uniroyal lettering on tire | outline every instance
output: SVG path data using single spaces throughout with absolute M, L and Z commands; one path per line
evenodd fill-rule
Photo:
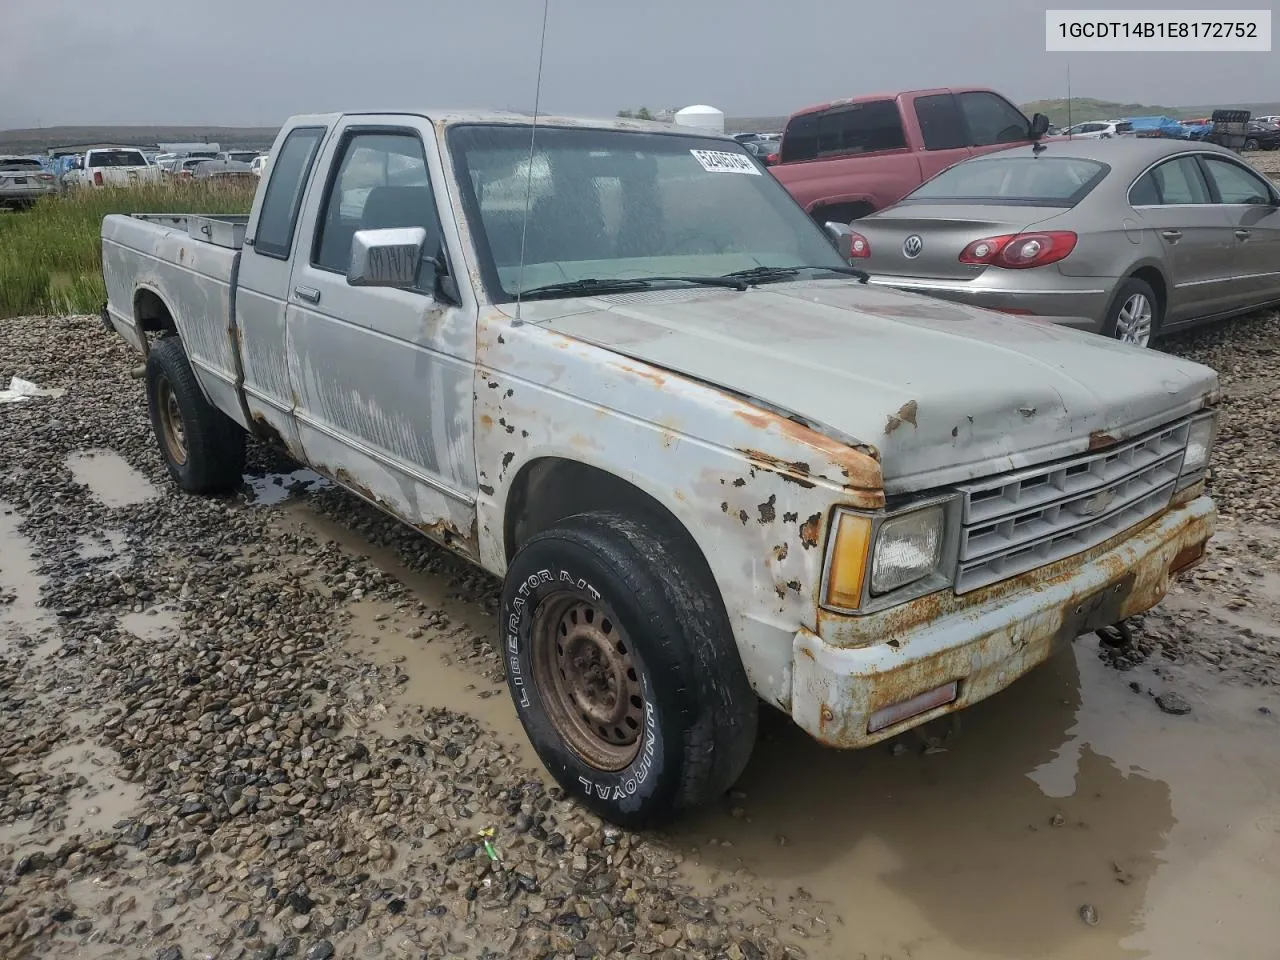
M 758 706 L 741 664 L 726 612 L 704 561 L 688 538 L 622 514 L 601 512 L 575 515 L 530 538 L 514 554 L 504 583 L 500 623 L 509 689 L 523 725 L 542 762 L 567 793 L 612 822 L 629 827 L 653 826 L 723 793 L 742 771 L 754 745 Z
M 553 720 L 557 711 L 547 701 L 555 695 L 553 691 L 540 689 L 534 678 L 536 652 L 531 646 L 540 639 L 533 635 L 541 604 L 562 602 L 571 597 L 591 602 L 616 621 L 617 615 L 596 586 L 579 572 L 562 567 L 546 567 L 521 579 L 511 598 L 505 625 L 505 652 L 509 685 L 522 721 L 531 732 L 550 726 L 566 748 L 567 760 L 577 760 L 578 771 L 560 771 L 561 764 L 544 756 L 544 761 L 566 788 L 594 807 L 604 802 L 624 813 L 638 813 L 649 794 L 648 786 L 653 772 L 661 768 L 664 753 L 651 681 L 638 653 L 631 651 L 631 660 L 638 661 L 637 680 L 641 693 L 643 719 L 639 727 L 634 759 L 619 770 L 604 770 L 594 765 Z M 570 773 L 575 774 L 576 790 L 566 782 Z M 535 736 L 535 748 L 541 745 Z

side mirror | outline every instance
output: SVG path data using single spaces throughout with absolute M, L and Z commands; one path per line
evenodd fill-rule
M 1045 114 L 1037 112 L 1033 116 L 1029 125 L 1029 139 L 1034 140 L 1038 140 L 1044 136 L 1049 129 L 1050 123 L 1049 118 Z
M 417 284 L 427 233 L 422 227 L 357 230 L 353 237 L 347 281 L 351 286 L 369 286 L 411 289 Z

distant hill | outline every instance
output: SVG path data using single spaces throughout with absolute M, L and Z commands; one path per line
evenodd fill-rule
M 1020 105 L 1023 112 L 1029 116 L 1036 112 L 1046 113 L 1052 123 L 1059 126 L 1067 126 L 1069 116 L 1072 124 L 1090 120 L 1108 120 L 1126 117 L 1162 115 L 1180 119 L 1187 119 L 1211 115 L 1214 110 L 1231 108 L 1248 109 L 1254 116 L 1280 114 L 1280 103 L 1241 103 L 1225 102 L 1208 105 L 1196 105 L 1176 107 L 1133 103 L 1125 103 L 1081 97 L 1071 99 L 1069 110 L 1066 98 L 1033 101 Z
M 186 125 L 85 125 L 5 130 L 0 132 L 0 151 L 12 153 L 42 153 L 53 147 L 91 143 L 116 143 L 146 147 L 161 142 L 217 142 L 223 149 L 269 147 L 279 129 L 274 127 L 233 127 Z
M 258 148 L 270 146 L 279 130 L 275 127 L 232 127 L 189 125 L 86 125 L 6 130 L 0 132 L 0 153 L 42 153 L 51 147 L 90 143 L 109 142 L 145 146 L 163 142 L 211 141 L 219 143 L 224 148 Z M 1166 115 L 1181 119 L 1204 116 L 1219 108 L 1249 109 L 1253 115 L 1280 115 L 1280 102 L 1254 103 L 1225 103 L 1176 107 L 1111 101 L 1080 97 L 1071 100 L 1070 117 L 1073 122 L 1147 115 Z M 787 116 L 750 116 L 725 119 L 728 132 L 774 132 L 783 130 Z M 1068 118 L 1067 100 L 1061 98 L 1033 101 L 1020 105 L 1028 116 L 1036 112 L 1045 113 L 1055 125 L 1065 126 Z

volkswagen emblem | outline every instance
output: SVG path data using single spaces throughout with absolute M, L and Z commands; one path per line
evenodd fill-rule
M 912 234 L 905 239 L 903 243 L 902 250 L 905 257 L 909 259 L 913 259 L 919 256 L 922 251 L 923 245 L 923 239 L 917 234 Z

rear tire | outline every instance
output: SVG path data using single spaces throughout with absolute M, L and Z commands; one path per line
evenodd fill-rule
M 1259 141 L 1255 139 L 1251 138 L 1245 141 L 1243 148 L 1246 151 L 1255 151 L 1259 149 Z
M 192 493 L 208 494 L 225 492 L 241 484 L 245 459 L 245 435 L 238 425 L 207 401 L 197 381 L 178 337 L 165 335 L 152 345 L 146 364 L 146 379 L 149 414 L 160 450 L 170 474 L 182 489 Z
M 755 746 L 758 703 L 743 670 L 730 625 L 717 591 L 698 573 L 702 566 L 685 542 L 621 514 L 589 513 L 572 517 L 531 538 L 516 552 L 505 579 L 502 603 L 505 663 L 510 691 L 524 728 L 543 764 L 567 792 L 610 822 L 630 829 L 659 825 L 724 793 L 740 775 Z
M 1149 347 L 1157 334 L 1162 320 L 1163 308 L 1152 287 L 1143 280 L 1132 276 L 1122 284 L 1113 301 L 1101 332 L 1105 336 L 1138 346 Z

